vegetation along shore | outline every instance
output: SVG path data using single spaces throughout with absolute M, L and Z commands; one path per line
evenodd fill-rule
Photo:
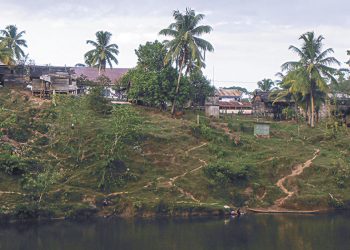
M 298 60 L 283 64 L 277 80 L 265 79 L 258 82 L 258 89 L 254 91 L 235 86 L 224 89 L 216 89 L 201 71 L 205 66 L 205 53 L 214 52 L 214 46 L 202 37 L 213 31 L 211 26 L 202 24 L 206 17 L 188 8 L 184 12 L 173 11 L 173 23 L 158 33 L 168 39 L 162 42 L 156 40 L 142 44 L 135 50 L 137 65 L 131 69 L 111 69 L 118 61 L 119 48 L 109 31 L 97 31 L 95 40 L 86 40 L 91 48 L 84 56 L 85 63 L 79 63 L 74 67 L 60 67 L 38 66 L 23 51 L 27 44 L 23 37 L 25 33 L 12 24 L 0 32 L 0 218 L 5 219 L 112 217 L 189 216 L 227 215 L 233 209 L 264 213 L 313 213 L 350 208 L 350 138 L 349 134 L 350 94 L 349 69 L 340 68 L 340 62 L 332 56 L 333 48 L 324 49 L 324 37 L 311 32 L 303 33 L 299 39 L 301 46 L 289 46 L 290 50 L 298 55 Z

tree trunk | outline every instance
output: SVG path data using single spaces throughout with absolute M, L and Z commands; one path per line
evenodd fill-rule
M 295 101 L 294 105 L 295 117 L 296 122 L 299 122 L 298 113 L 298 105 L 296 101 Z
M 311 93 L 310 97 L 311 101 L 311 119 L 310 124 L 312 128 L 315 127 L 315 112 L 314 99 L 314 95 L 312 90 Z
M 179 71 L 179 75 L 178 77 L 176 90 L 172 106 L 171 113 L 173 117 L 175 113 L 175 109 L 177 96 L 179 92 L 180 82 L 182 74 L 183 65 L 185 60 L 185 56 L 183 56 L 182 62 L 181 62 Z

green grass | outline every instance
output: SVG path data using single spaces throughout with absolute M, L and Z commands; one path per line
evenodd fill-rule
M 226 204 L 233 206 L 267 207 L 272 205 L 276 199 L 285 195 L 275 185 L 278 179 L 290 173 L 293 166 L 302 163 L 311 158 L 316 149 L 320 149 L 321 153 L 312 166 L 288 184 L 288 188 L 297 188 L 296 195 L 291 198 L 286 205 L 291 208 L 304 209 L 334 206 L 329 197 L 329 192 L 346 207 L 350 205 L 350 155 L 349 151 L 350 139 L 347 131 L 340 131 L 335 138 L 331 137 L 323 124 L 312 130 L 303 123 L 289 122 L 271 122 L 271 139 L 258 139 L 253 136 L 253 118 L 241 116 L 219 118 L 216 122 L 227 123 L 232 132 L 240 136 L 240 145 L 235 145 L 222 130 L 213 128 L 201 112 L 187 112 L 182 119 L 172 119 L 169 114 L 148 108 L 132 106 L 132 111 L 138 113 L 143 122 L 140 130 L 141 138 L 137 140 L 138 148 L 130 143 L 125 144 L 123 151 L 125 164 L 138 178 L 133 181 L 128 181 L 122 185 L 103 190 L 98 187 L 101 166 L 103 162 L 95 152 L 101 152 L 103 145 L 89 140 L 89 136 L 99 131 L 107 131 L 111 129 L 111 118 L 98 115 L 91 116 L 82 127 L 68 133 L 55 134 L 55 120 L 51 118 L 50 110 L 56 110 L 49 101 L 40 105 L 28 100 L 20 93 L 3 87 L 0 91 L 1 121 L 9 118 L 11 114 L 15 114 L 21 122 L 11 125 L 19 130 L 29 127 L 29 134 L 22 146 L 24 158 L 33 160 L 44 167 L 48 165 L 53 166 L 60 174 L 60 179 L 50 186 L 39 205 L 41 209 L 51 211 L 54 216 L 69 216 L 76 217 L 79 212 L 106 215 L 114 213 L 125 215 L 145 215 L 156 212 L 171 214 L 217 210 Z M 219 183 L 205 175 L 203 168 L 195 172 L 190 172 L 206 163 L 210 164 L 219 161 L 228 162 L 234 166 L 252 165 L 256 170 L 256 174 L 243 183 L 238 181 Z M 2 194 L 3 205 L 1 211 L 14 214 L 19 204 L 37 204 L 32 198 L 32 194 L 21 185 L 22 177 L 8 175 L 0 171 L 0 191 L 26 192 L 27 196 Z M 4 143 L 0 148 L 0 154 L 13 154 L 13 141 Z M 77 161 L 77 144 L 84 151 L 86 156 L 83 161 Z M 200 136 L 194 133 L 198 113 L 201 121 Z M 177 187 L 166 186 L 170 178 L 187 173 L 173 182 Z M 37 144 L 36 141 L 43 135 L 49 139 L 48 145 Z M 102 201 L 106 198 L 111 199 L 108 207 L 102 207 Z M 190 149 L 205 143 L 206 145 L 186 153 Z M 85 141 L 79 144 L 78 135 L 82 135 Z M 199 200 L 200 204 L 192 199 L 190 195 Z M 1 129 L 2 133 L 7 134 L 6 129 Z M 258 199 L 266 192 L 263 200 Z

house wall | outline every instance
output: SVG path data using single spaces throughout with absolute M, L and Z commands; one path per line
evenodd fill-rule
M 217 105 L 206 105 L 205 108 L 205 112 L 206 116 L 211 117 L 219 118 L 220 112 L 219 106 Z
M 250 109 L 241 109 L 243 110 L 237 109 L 220 109 L 220 113 L 223 114 L 239 114 L 250 115 L 254 112 Z

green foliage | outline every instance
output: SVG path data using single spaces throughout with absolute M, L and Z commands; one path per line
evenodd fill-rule
M 140 45 L 138 50 L 134 50 L 138 58 L 138 63 L 136 68 L 131 70 L 126 74 L 125 74 L 121 80 L 121 85 L 127 86 L 130 82 L 132 83 L 128 93 L 129 98 L 135 101 L 141 101 L 143 105 L 158 107 L 162 109 L 166 108 L 168 102 L 173 101 L 175 90 L 175 84 L 177 77 L 177 71 L 169 65 L 165 65 L 163 63 L 166 51 L 161 43 L 157 41 L 153 42 L 148 42 L 144 45 Z
M 50 186 L 56 183 L 61 177 L 60 171 L 52 167 L 47 167 L 41 172 L 31 172 L 26 174 L 23 179 L 21 183 L 23 188 L 24 189 L 31 192 L 38 200 L 39 204 L 41 201 L 43 196 Z
M 224 87 L 224 89 L 230 89 L 237 90 L 245 94 L 251 94 L 251 92 L 250 92 L 245 88 L 237 86 L 232 86 L 230 87 Z
M 260 90 L 265 91 L 265 92 L 269 91 L 274 87 L 275 83 L 270 79 L 264 79 L 260 81 L 257 84 Z
M 194 105 L 204 106 L 206 98 L 213 95 L 215 90 L 215 87 L 211 85 L 210 81 L 204 76 L 202 72 L 197 70 L 197 71 L 192 72 L 188 80 L 189 80 L 190 88 L 190 97 L 189 97 L 191 101 Z
M 21 175 L 25 172 L 27 167 L 27 163 L 19 158 L 18 156 L 6 154 L 0 154 L 0 171 L 2 171 L 9 175 L 11 175 L 16 176 Z
M 112 62 L 113 62 L 118 65 L 118 61 L 116 57 L 119 54 L 118 45 L 110 43 L 112 35 L 112 34 L 106 31 L 100 31 L 96 32 L 96 42 L 88 39 L 86 43 L 91 45 L 95 48 L 89 51 L 84 55 L 86 64 L 93 67 L 97 67 L 100 73 L 100 71 L 105 69 L 108 62 L 108 64 L 112 69 Z
M 256 175 L 256 168 L 251 165 L 241 165 L 236 163 L 230 162 L 218 161 L 218 162 L 210 164 L 204 168 L 205 175 L 212 179 L 217 183 L 223 185 L 228 183 L 233 184 L 245 184 L 248 180 Z
M 105 166 L 104 166 L 100 172 L 100 176 L 99 181 L 98 188 L 104 191 L 109 191 L 116 187 L 121 187 L 125 186 L 128 182 L 133 181 L 137 181 L 139 178 L 136 174 L 132 173 L 129 168 L 127 168 L 124 162 L 119 160 L 112 160 Z
M 103 90 L 104 90 L 102 86 L 97 86 L 99 87 L 93 87 L 90 91 L 90 92 L 86 97 L 88 107 L 95 112 L 102 115 L 110 114 L 112 107 L 111 103 L 103 96 Z
M 283 109 L 282 112 L 282 113 L 286 120 L 287 119 L 291 119 L 295 117 L 296 116 L 295 109 L 289 108 L 291 107 L 287 107 Z

